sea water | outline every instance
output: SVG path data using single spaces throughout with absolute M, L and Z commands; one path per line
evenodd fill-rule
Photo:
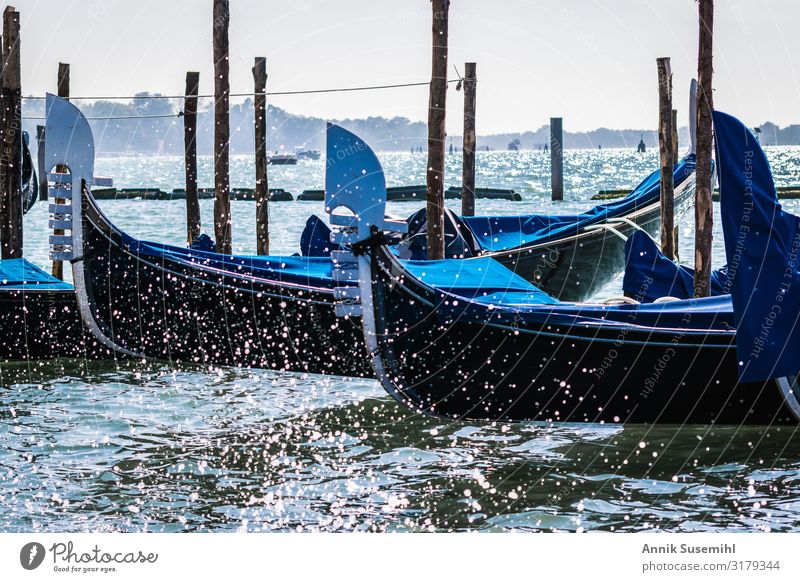
M 163 361 L 60 361 L 0 364 L 0 531 L 457 531 L 474 529 L 492 531 L 797 530 L 800 518 L 800 440 L 793 427 L 642 426 L 453 422 L 421 416 L 393 402 L 375 381 L 256 370 L 199 367 L 176 370 Z M 593 206 L 589 198 L 601 188 L 633 187 L 657 166 L 657 155 L 617 150 L 572 150 L 565 152 L 565 202 L 549 201 L 549 164 L 546 152 L 479 152 L 477 186 L 514 188 L 524 197 L 522 202 L 477 200 L 478 214 L 571 213 Z M 101 201 L 110 219 L 134 237 L 176 244 L 185 242 L 184 201 Z M 184 186 L 181 158 L 98 158 L 96 174 L 114 177 L 117 187 L 153 186 L 168 190 Z M 323 212 L 321 201 L 271 203 L 271 247 L 276 254 L 296 253 L 300 233 L 309 214 Z M 304 189 L 323 187 L 324 161 L 302 161 L 296 166 L 270 167 L 270 187 L 282 187 L 296 195 Z M 424 184 L 425 155 L 404 153 L 380 153 L 389 185 Z M 31 261 L 46 265 L 46 206 L 40 202 L 25 218 L 25 254 Z M 254 252 L 254 202 L 232 202 L 234 248 L 239 254 Z M 800 147 L 766 148 L 778 185 L 800 185 Z M 255 180 L 252 157 L 232 158 L 231 186 L 252 187 Z M 691 265 L 693 241 L 692 215 L 680 224 L 680 256 Z M 448 156 L 446 186 L 460 184 L 460 155 Z M 389 203 L 390 214 L 406 217 L 423 203 Z M 211 159 L 200 158 L 200 186 L 213 184 Z M 211 232 L 212 200 L 200 203 L 204 230 Z M 725 262 L 718 220 L 714 256 L 716 267 Z M 620 276 L 599 292 L 598 297 L 620 295 Z M 785 201 L 786 209 L 800 213 L 799 202 Z M 447 204 L 458 211 L 458 200 Z

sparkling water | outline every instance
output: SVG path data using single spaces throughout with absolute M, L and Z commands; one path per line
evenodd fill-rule
M 176 370 L 164 362 L 65 361 L 0 364 L 0 531 L 283 531 L 570 530 L 797 530 L 800 511 L 800 444 L 793 428 L 755 427 L 562 425 L 454 422 L 423 417 L 393 402 L 375 381 L 253 370 L 199 367 Z M 517 189 L 524 202 L 477 200 L 478 214 L 572 213 L 593 206 L 589 198 L 601 188 L 633 187 L 657 166 L 656 155 L 617 150 L 565 151 L 565 202 L 549 202 L 549 161 L 544 152 L 479 152 L 477 185 Z M 101 201 L 101 207 L 118 226 L 137 238 L 181 244 L 186 240 L 184 201 Z M 118 187 L 153 186 L 168 190 L 183 186 L 182 158 L 99 158 L 96 173 L 113 177 Z M 271 247 L 277 255 L 297 252 L 300 233 L 310 213 L 323 214 L 322 202 L 271 203 Z M 324 161 L 302 161 L 297 166 L 269 167 L 271 186 L 297 193 L 323 185 Z M 423 184 L 426 158 L 423 154 L 381 153 L 389 185 Z M 40 202 L 25 218 L 25 254 L 31 261 L 46 265 L 46 206 Z M 232 202 L 234 249 L 241 254 L 254 252 L 254 202 Z M 767 148 L 778 185 L 800 185 L 800 147 Z M 253 187 L 253 158 L 232 158 L 232 187 Z M 691 212 L 680 228 L 681 257 L 691 264 L 693 237 Z M 447 186 L 460 184 L 460 156 L 448 156 Z M 389 203 L 389 213 L 406 217 L 423 203 Z M 211 159 L 200 158 L 200 186 L 213 184 Z M 212 200 L 202 200 L 201 211 L 205 230 L 211 233 Z M 714 259 L 717 267 L 724 263 L 721 232 L 717 222 Z M 620 295 L 620 277 L 602 289 L 600 296 Z M 797 201 L 785 201 L 785 208 L 798 213 Z M 447 204 L 458 211 L 458 200 Z

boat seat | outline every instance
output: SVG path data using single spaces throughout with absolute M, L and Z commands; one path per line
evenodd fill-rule
M 661 303 L 665 303 L 677 301 L 679 301 L 682 299 L 672 296 L 665 296 L 657 298 L 652 302 L 656 304 Z

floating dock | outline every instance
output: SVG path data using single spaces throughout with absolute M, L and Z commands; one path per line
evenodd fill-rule
M 178 188 L 168 191 L 157 188 L 107 188 L 93 189 L 92 194 L 96 200 L 130 200 L 134 199 L 151 200 L 186 200 L 186 191 L 182 188 Z M 230 192 L 230 199 L 240 201 L 256 201 L 256 191 L 252 188 L 233 188 Z M 270 201 L 274 202 L 294 200 L 293 194 L 281 188 L 270 189 Z M 214 199 L 214 188 L 198 188 L 198 199 Z
M 391 187 L 387 188 L 387 201 L 422 201 L 426 200 L 426 192 L 427 190 L 425 185 L 416 185 L 414 186 L 407 186 Z M 475 197 L 483 199 L 493 199 L 515 201 L 522 201 L 522 196 L 513 189 L 485 188 L 475 188 Z M 306 201 L 324 201 L 324 191 L 320 189 L 317 190 L 304 190 L 296 199 Z M 461 188 L 453 186 L 445 190 L 445 199 L 461 199 Z

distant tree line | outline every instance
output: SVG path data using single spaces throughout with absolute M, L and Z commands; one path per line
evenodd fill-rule
M 183 155 L 183 123 L 179 115 L 182 104 L 179 100 L 159 99 L 148 93 L 139 93 L 140 98 L 125 102 L 111 101 L 75 102 L 87 117 L 127 117 L 131 119 L 90 120 L 98 153 L 126 155 L 146 154 Z M 412 121 L 404 117 L 369 117 L 364 119 L 343 119 L 336 122 L 358 134 L 378 151 L 407 151 L 427 147 L 427 126 L 425 122 Z M 278 107 L 268 106 L 268 148 L 272 151 L 292 151 L 296 145 L 324 150 L 325 119 L 292 114 Z M 648 148 L 657 147 L 657 132 L 652 130 L 600 128 L 589 132 L 565 132 L 564 141 L 565 148 L 635 148 L 642 138 Z M 253 102 L 249 98 L 230 107 L 231 151 L 234 155 L 252 153 L 254 145 Z M 542 149 L 549 141 L 549 126 L 545 125 L 534 131 L 478 136 L 479 149 L 506 150 L 512 142 L 520 149 Z M 761 142 L 767 145 L 781 145 L 800 144 L 800 125 L 792 125 L 782 129 L 768 121 L 759 127 Z M 209 100 L 202 100 L 198 115 L 198 153 L 211 154 L 213 150 L 213 109 Z M 35 137 L 35 126 L 44 122 L 31 118 L 44 117 L 44 100 L 25 99 L 23 104 L 24 128 Z M 457 148 L 461 148 L 461 136 L 450 136 L 447 141 Z M 688 139 L 688 128 L 681 128 L 680 142 L 685 145 Z M 162 115 L 171 116 L 141 119 L 137 117 Z

